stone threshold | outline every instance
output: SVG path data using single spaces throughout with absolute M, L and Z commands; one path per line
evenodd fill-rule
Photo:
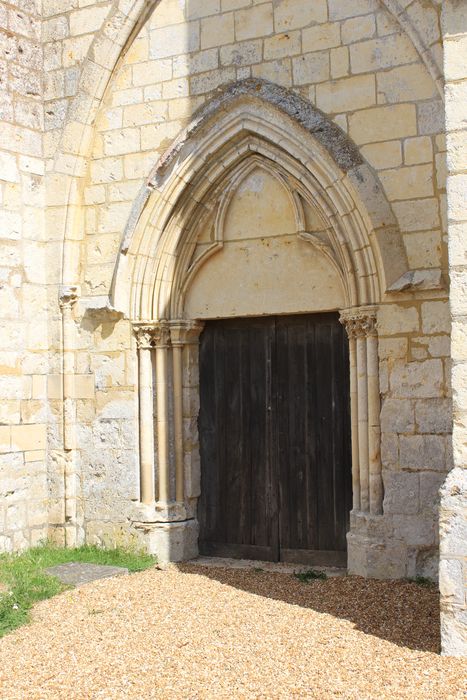
M 218 568 L 260 570 L 265 572 L 289 574 L 306 572 L 311 569 L 325 573 L 329 577 L 346 576 L 348 571 L 344 568 L 316 566 L 283 562 L 274 562 L 253 560 L 216 557 L 199 556 L 197 558 L 184 562 L 184 566 L 191 565 L 202 566 L 208 568 Z

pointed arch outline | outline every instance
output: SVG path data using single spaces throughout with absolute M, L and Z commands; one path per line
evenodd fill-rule
M 181 317 L 182 311 L 178 302 L 183 276 L 187 271 L 187 251 L 193 244 L 193 230 L 197 223 L 219 200 L 240 163 L 255 155 L 294 180 L 297 193 L 321 210 L 324 218 L 329 224 L 331 248 L 346 278 L 349 306 L 378 303 L 388 286 L 407 271 L 406 253 L 394 214 L 373 171 L 363 160 L 357 148 L 344 132 L 310 103 L 294 93 L 267 81 L 248 79 L 230 86 L 203 107 L 160 159 L 136 200 L 126 227 L 112 285 L 112 304 L 136 321 Z

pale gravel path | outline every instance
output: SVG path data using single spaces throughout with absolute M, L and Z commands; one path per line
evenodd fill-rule
M 176 570 L 160 571 L 154 569 L 135 575 L 96 582 L 42 603 L 36 607 L 33 623 L 0 640 L 0 700 L 98 699 L 115 700 L 222 698 L 316 698 L 381 699 L 412 698 L 422 700 L 467 697 L 465 660 L 442 658 L 434 652 L 438 646 L 437 594 L 412 584 L 369 581 L 357 578 L 338 578 L 306 585 L 288 575 L 240 570 L 210 569 L 185 565 Z

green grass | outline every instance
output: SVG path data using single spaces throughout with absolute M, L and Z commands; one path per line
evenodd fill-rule
M 436 585 L 432 580 L 422 576 L 415 576 L 417 577 L 407 579 L 408 581 L 416 584 L 423 587 L 428 588 L 434 588 L 437 586 Z
M 293 576 L 303 583 L 308 583 L 313 580 L 326 580 L 327 576 L 325 572 L 312 569 L 302 572 L 294 572 Z
M 82 562 L 126 567 L 131 572 L 141 571 L 155 565 L 156 559 L 148 554 L 118 548 L 109 550 L 87 545 L 73 549 L 66 549 L 47 544 L 29 550 L 20 554 L 0 554 L 0 637 L 28 622 L 30 609 L 37 602 L 53 596 L 70 587 L 60 583 L 58 579 L 45 573 L 46 568 L 69 562 Z

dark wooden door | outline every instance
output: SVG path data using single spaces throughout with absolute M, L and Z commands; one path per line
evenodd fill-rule
M 347 342 L 336 314 L 311 315 L 209 322 L 201 336 L 200 355 L 200 406 L 201 496 L 199 504 L 200 552 L 204 554 L 333 565 L 344 565 L 346 557 L 346 534 L 351 503 L 349 388 Z

